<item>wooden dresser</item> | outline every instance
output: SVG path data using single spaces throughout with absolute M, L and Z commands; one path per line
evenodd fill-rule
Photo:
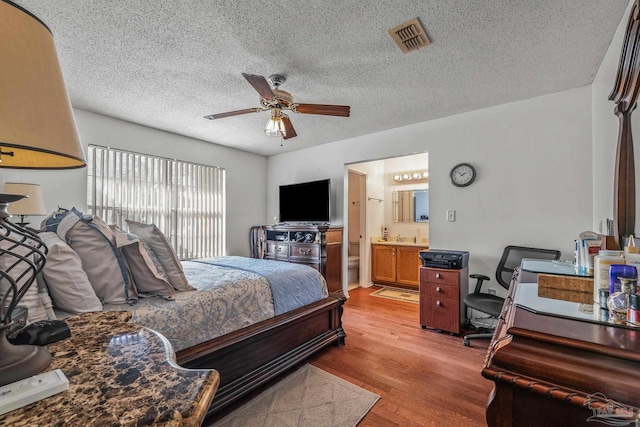
M 262 258 L 296 263 L 308 265 L 319 271 L 325 278 L 329 292 L 342 290 L 342 244 L 343 228 L 318 225 L 275 225 L 271 226 L 262 226 L 264 239 Z
M 420 323 L 423 328 L 430 328 L 460 334 L 465 320 L 465 308 L 462 297 L 468 293 L 468 268 L 458 269 L 445 269 L 419 266 L 420 284 L 419 288 L 420 296 Z
M 486 417 L 489 427 L 533 427 L 615 425 L 635 425 L 640 416 L 640 329 L 614 326 L 596 321 L 601 313 L 588 313 L 589 305 L 538 297 L 536 275 L 521 273 L 520 282 L 511 287 L 481 374 L 496 383 L 489 400 Z

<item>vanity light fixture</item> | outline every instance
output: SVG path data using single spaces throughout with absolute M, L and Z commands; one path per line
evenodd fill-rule
M 408 181 L 422 181 L 427 180 L 429 175 L 427 171 L 407 171 L 395 174 L 394 173 L 393 180 L 397 182 Z

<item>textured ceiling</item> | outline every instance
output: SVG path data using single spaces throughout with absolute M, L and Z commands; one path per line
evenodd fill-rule
M 129 0 L 125 1 L 85 0 L 13 0 L 43 20 L 53 32 L 69 93 L 74 107 L 227 146 L 268 156 L 468 111 L 591 84 L 629 0 L 444 0 L 260 1 Z M 351 105 L 351 118 L 289 114 L 299 136 L 286 141 L 265 136 L 262 130 L 269 114 L 263 112 L 209 121 L 203 115 L 259 106 L 257 93 L 242 76 L 242 72 L 267 76 L 278 72 L 288 78 L 282 88 L 292 94 L 296 102 Z M 418 16 L 433 44 L 418 51 L 403 55 L 386 31 Z

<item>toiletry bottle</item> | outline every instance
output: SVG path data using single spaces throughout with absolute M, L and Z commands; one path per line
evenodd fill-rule
M 600 250 L 599 253 L 594 260 L 595 271 L 594 276 L 594 302 L 599 305 L 600 299 L 600 289 L 604 288 L 609 289 L 609 269 L 612 264 L 620 264 L 624 262 L 623 253 L 622 251 L 607 250 Z
M 620 277 L 637 279 L 637 270 L 635 266 L 623 264 L 611 264 L 609 271 L 609 288 L 610 296 L 616 293 L 621 292 L 621 286 Z
M 627 246 L 624 247 L 624 250 L 625 254 L 637 254 L 640 252 L 638 247 L 636 246 L 635 241 L 634 235 L 630 235 L 628 239 Z
M 384 241 L 388 241 L 388 231 L 387 227 L 384 227 L 383 238 Z

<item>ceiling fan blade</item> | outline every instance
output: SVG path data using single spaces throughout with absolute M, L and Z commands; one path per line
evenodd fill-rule
M 260 112 L 264 110 L 260 108 L 249 108 L 247 109 L 231 111 L 228 112 L 204 116 L 205 119 L 213 120 L 227 117 L 239 115 L 256 112 Z
M 297 136 L 297 134 L 288 116 L 284 115 L 282 115 L 282 121 L 284 126 L 284 130 L 285 136 L 282 138 L 286 140 Z
M 291 110 L 298 113 L 307 114 L 327 115 L 331 116 L 350 117 L 350 106 L 331 105 L 319 104 L 292 104 Z
M 275 95 L 266 79 L 263 76 L 243 73 L 242 74 L 245 78 L 254 88 L 260 95 L 263 98 L 270 101 L 275 99 Z

